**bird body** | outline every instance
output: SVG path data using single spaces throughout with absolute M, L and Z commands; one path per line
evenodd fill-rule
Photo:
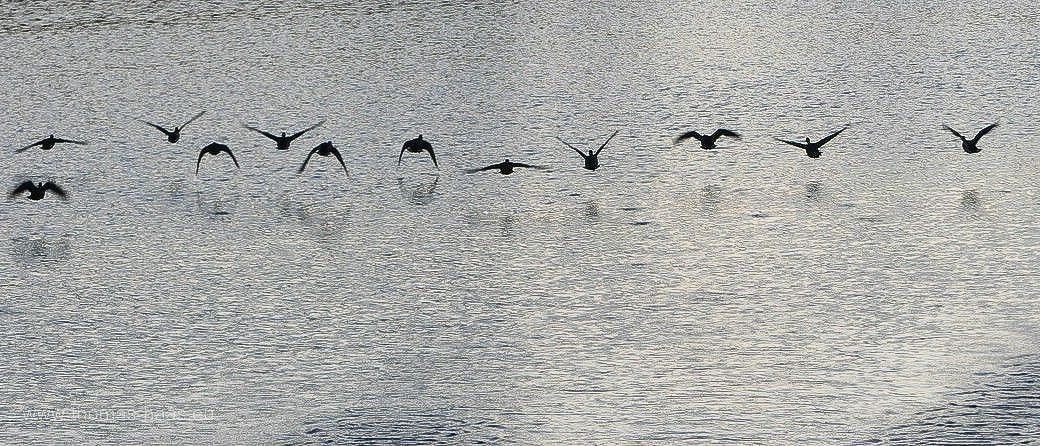
M 203 115 L 206 111 L 202 111 L 195 115 L 182 125 L 175 127 L 172 131 L 156 124 L 146 121 L 140 120 L 144 123 L 160 131 L 166 135 L 168 142 L 173 143 L 178 142 L 181 136 L 181 130 L 189 124 Z
M 972 154 L 981 152 L 981 149 L 977 147 L 977 144 L 982 137 L 999 125 L 994 123 L 980 130 L 973 139 L 969 140 L 955 130 L 948 126 L 944 125 L 943 128 L 947 130 L 962 140 L 962 149 L 967 153 Z
M 50 181 L 38 183 L 34 183 L 31 181 L 24 181 L 15 188 L 9 195 L 12 198 L 24 192 L 29 192 L 28 199 L 36 201 L 43 199 L 48 190 L 64 200 L 67 196 L 66 192 L 59 186 L 55 183 Z
M 419 134 L 418 137 L 407 141 L 403 144 L 399 156 L 398 165 L 400 165 L 405 151 L 412 153 L 420 153 L 426 150 L 430 155 L 436 169 L 439 168 L 437 164 L 436 157 L 432 145 Z
M 781 138 L 774 138 L 777 140 L 793 146 L 801 148 L 805 150 L 808 157 L 813 158 L 819 158 L 823 152 L 819 151 L 821 147 L 847 129 L 849 127 L 847 126 L 823 138 L 816 142 L 812 142 L 810 138 L 805 138 L 805 143 L 779 139 Z
M 687 139 L 694 138 L 700 142 L 702 149 L 707 150 L 713 150 L 717 148 L 716 141 L 722 136 L 732 137 L 738 139 L 742 138 L 739 134 L 733 131 L 726 129 L 718 129 L 713 133 L 707 136 L 696 131 L 689 131 L 678 136 L 675 140 L 676 144 L 683 142 Z
M 491 165 L 481 168 L 467 170 L 468 173 L 474 173 L 492 170 L 497 170 L 504 175 L 509 175 L 513 173 L 516 168 L 531 168 L 543 170 L 547 168 L 541 166 L 531 165 L 511 162 L 508 158 L 504 162 Z
M 42 150 L 51 150 L 56 144 L 63 143 L 67 143 L 81 145 L 85 145 L 88 143 L 81 141 L 71 140 L 59 138 L 55 138 L 52 133 L 49 137 L 16 150 L 15 153 L 20 153 L 36 146 L 40 146 Z
M 347 169 L 340 153 L 333 145 L 331 141 L 327 141 L 313 148 L 299 168 L 297 173 L 302 173 L 305 169 L 312 155 L 317 154 L 324 157 L 333 156 L 339 161 L 345 172 L 349 175 Z
M 199 153 L 196 168 L 196 175 L 198 175 L 200 163 L 204 155 L 217 155 L 223 152 L 227 153 L 231 158 L 236 166 L 236 168 L 240 168 L 239 163 L 228 146 L 220 143 L 213 142 L 202 148 Z
M 256 132 L 276 142 L 276 149 L 281 150 L 288 150 L 292 142 L 304 134 L 320 126 L 326 122 L 324 119 L 316 124 L 303 130 L 291 135 L 287 135 L 283 132 L 278 136 L 248 125 L 244 125 L 245 128 Z
M 606 146 L 614 136 L 616 136 L 619 131 L 615 131 L 595 152 L 589 149 L 587 154 L 585 153 L 558 137 L 556 139 L 576 152 L 583 158 L 585 169 L 593 171 L 597 169 L 600 165 L 598 159 L 598 155 Z

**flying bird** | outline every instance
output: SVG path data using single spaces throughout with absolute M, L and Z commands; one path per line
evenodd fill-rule
M 20 153 L 36 146 L 40 146 L 42 150 L 49 150 L 59 143 L 67 143 L 81 145 L 86 145 L 87 142 L 71 140 L 59 138 L 55 138 L 52 133 L 49 137 L 16 150 L 15 153 Z
M 423 151 L 427 151 L 430 155 L 436 169 L 439 168 L 437 164 L 436 157 L 432 146 L 428 141 L 423 139 L 420 133 L 417 138 L 412 139 L 405 142 L 402 147 L 399 156 L 398 166 L 400 165 L 405 151 L 412 153 L 420 153 Z
M 594 152 L 590 149 L 586 155 L 585 153 L 558 137 L 555 138 L 576 152 L 584 159 L 584 169 L 595 171 L 600 165 L 598 159 L 599 154 L 619 131 L 615 131 L 599 148 L 599 149 Z
M 716 142 L 720 137 L 725 136 L 739 139 L 742 137 L 737 133 L 727 129 L 718 129 L 713 133 L 707 136 L 696 131 L 689 131 L 680 135 L 674 139 L 674 143 L 678 144 L 688 139 L 693 138 L 697 139 L 700 143 L 703 150 L 712 150 L 716 149 Z
M 276 142 L 276 148 L 279 150 L 288 150 L 292 142 L 304 134 L 320 126 L 326 122 L 324 119 L 316 124 L 294 134 L 287 136 L 285 132 L 281 132 L 281 136 L 277 136 L 254 127 L 247 125 L 242 125 L 248 129 L 254 131 Z
M 808 157 L 815 158 L 819 158 L 821 155 L 820 148 L 834 138 L 850 127 L 847 126 L 823 138 L 816 142 L 811 142 L 810 138 L 806 137 L 804 143 L 780 139 L 781 138 L 774 138 L 777 140 L 784 143 L 804 149 Z
M 982 151 L 977 146 L 977 144 L 982 137 L 999 125 L 996 122 L 980 130 L 972 140 L 967 139 L 955 130 L 944 124 L 943 128 L 959 138 L 962 142 L 962 148 L 967 153 L 977 153 Z
M 317 154 L 324 157 L 333 156 L 339 161 L 344 170 L 344 172 L 348 174 L 347 169 L 340 153 L 333 145 L 331 141 L 322 143 L 312 149 L 304 161 L 298 169 L 298 173 L 302 173 L 305 169 L 312 155 Z
M 15 188 L 9 195 L 9 197 L 13 198 L 24 192 L 29 192 L 28 199 L 36 201 L 43 199 L 47 191 L 49 191 L 61 198 L 66 199 L 67 195 L 65 191 L 59 186 L 56 183 L 49 181 L 45 183 L 34 183 L 31 181 L 24 181 Z
M 208 154 L 211 155 L 217 155 L 223 152 L 227 153 L 231 158 L 235 164 L 236 168 L 240 168 L 239 163 L 228 146 L 220 143 L 213 142 L 201 149 L 198 156 L 196 168 L 196 175 L 198 175 L 200 163 L 204 155 Z
M 469 169 L 465 172 L 470 173 L 474 173 L 492 170 L 498 170 L 501 174 L 506 175 L 512 174 L 515 168 L 530 168 L 543 170 L 547 169 L 546 167 L 512 162 L 507 158 L 504 162 L 487 166 L 482 168 Z
M 182 129 L 203 115 L 206 111 L 201 111 L 180 126 L 174 127 L 174 130 L 168 130 L 161 126 L 144 120 L 138 120 L 160 131 L 166 135 L 167 139 L 170 143 L 176 143 L 180 138 Z

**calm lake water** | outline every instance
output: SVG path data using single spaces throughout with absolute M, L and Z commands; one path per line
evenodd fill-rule
M 916 444 L 939 442 L 1006 444 L 1040 439 L 1040 42 L 1036 2 L 790 2 L 768 5 L 719 1 L 429 1 L 291 2 L 265 8 L 248 2 L 164 2 L 9 1 L 0 20 L 0 47 L 4 48 L 0 178 L 11 186 L 26 178 L 56 180 L 70 192 L 70 201 L 10 199 L 0 207 L 0 434 L 4 444 L 246 444 L 471 443 Z M 671 139 L 687 129 L 731 128 L 745 135 L 710 152 Z M 328 118 L 285 153 L 241 124 L 290 133 Z M 851 123 L 815 160 L 772 139 L 818 138 Z M 332 159 L 316 157 L 303 175 L 295 174 L 308 149 L 330 138 L 344 152 L 349 178 Z M 554 135 L 581 147 L 595 146 L 620 129 L 592 173 Z M 462 172 L 506 159 L 551 167 L 505 176 Z M 400 144 L 421 132 L 437 149 L 439 171 L 425 155 L 408 154 L 397 168 Z M 136 119 L 174 125 L 206 109 L 175 146 Z M 220 157 L 207 158 L 194 176 L 197 150 L 213 140 L 235 149 L 242 170 Z M 990 122 L 1001 123 L 969 156 L 942 123 L 972 135 Z M 51 133 L 91 144 L 10 153 Z

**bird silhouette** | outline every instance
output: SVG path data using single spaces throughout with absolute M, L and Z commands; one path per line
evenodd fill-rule
M 713 133 L 707 136 L 696 131 L 689 131 L 676 137 L 674 143 L 678 144 L 688 139 L 693 138 L 697 139 L 700 143 L 703 150 L 713 150 L 717 148 L 716 141 L 722 136 L 732 137 L 738 139 L 742 138 L 739 134 L 733 131 L 726 129 L 718 129 Z
M 595 152 L 589 149 L 587 154 L 585 153 L 558 137 L 555 138 L 576 152 L 584 159 L 584 168 L 593 171 L 597 169 L 600 165 L 598 159 L 599 153 L 603 150 L 613 137 L 617 135 L 619 131 L 615 131 Z
M 343 168 L 345 173 L 349 174 L 342 157 L 340 153 L 333 145 L 331 141 L 322 143 L 312 149 L 298 169 L 298 173 L 302 173 L 305 169 L 312 155 L 317 154 L 324 157 L 333 156 L 338 160 Z
M 29 192 L 28 199 L 36 201 L 43 199 L 48 190 L 62 199 L 68 198 L 66 192 L 59 186 L 55 183 L 50 181 L 43 183 L 34 183 L 31 181 L 24 181 L 15 188 L 8 196 L 13 198 L 24 192 Z
M 56 139 L 52 133 L 49 137 L 16 150 L 15 153 L 20 153 L 36 146 L 40 146 L 42 150 L 51 150 L 56 144 L 63 143 L 67 143 L 81 145 L 86 145 L 87 142 L 57 138 Z
M 227 153 L 231 158 L 236 166 L 236 168 L 240 168 L 239 163 L 228 146 L 220 143 L 213 142 L 202 148 L 199 153 L 196 168 L 196 175 L 198 175 L 200 163 L 204 155 L 217 155 L 223 152 Z
M 973 139 L 969 140 L 952 128 L 943 124 L 943 128 L 959 138 L 962 142 L 962 147 L 965 152 L 970 154 L 973 153 L 979 153 L 982 149 L 977 148 L 977 144 L 982 137 L 999 125 L 996 122 L 980 130 Z
M 780 139 L 781 138 L 774 138 L 777 140 L 784 143 L 804 149 L 806 151 L 806 155 L 812 158 L 819 158 L 821 154 L 820 148 L 834 138 L 850 127 L 847 126 L 823 138 L 816 142 L 812 142 L 807 136 L 804 143 Z
M 170 143 L 176 143 L 180 138 L 182 129 L 203 115 L 206 111 L 201 111 L 180 126 L 174 127 L 174 130 L 168 130 L 163 127 L 148 121 L 138 120 L 160 131 L 166 135 L 167 139 Z
M 281 132 L 281 136 L 277 136 L 254 127 L 247 125 L 242 125 L 248 129 L 254 131 L 276 142 L 276 148 L 279 150 L 288 150 L 292 142 L 304 134 L 320 126 L 326 122 L 324 119 L 316 124 L 294 134 L 287 136 L 285 132 Z
M 425 150 L 429 153 L 434 164 L 435 168 L 439 169 L 434 151 L 431 144 L 426 139 L 425 141 L 420 133 L 417 138 L 412 139 L 405 142 L 402 147 L 399 155 L 398 166 L 400 165 L 405 151 L 412 153 L 420 153 Z
M 499 170 L 500 173 L 504 175 L 508 175 L 513 173 L 515 168 L 530 168 L 543 170 L 547 167 L 511 162 L 508 158 L 504 162 L 491 165 L 481 168 L 469 169 L 465 172 L 472 173 L 493 170 Z

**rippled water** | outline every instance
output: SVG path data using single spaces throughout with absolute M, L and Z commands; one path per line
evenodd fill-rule
M 52 178 L 70 190 L 70 202 L 10 200 L 0 207 L 0 437 L 13 444 L 294 444 L 393 442 L 572 444 L 615 442 L 920 444 L 941 441 L 1004 444 L 1040 438 L 1040 405 L 1037 401 L 1040 237 L 1037 11 L 1033 2 L 930 4 L 922 2 L 748 4 L 736 2 L 488 2 L 286 3 L 270 7 L 231 2 L 5 2 L 0 31 L 8 66 L 0 73 L 0 140 L 10 151 L 50 134 L 90 140 L 91 144 L 5 155 L 0 160 L 3 182 Z M 712 152 L 670 142 L 681 131 L 723 126 L 745 134 Z M 284 153 L 240 124 L 291 132 L 325 118 L 330 120 Z M 850 122 L 853 126 L 813 160 L 771 138 L 817 138 Z M 304 176 L 294 174 L 307 149 L 330 138 L 345 152 L 349 177 L 327 158 L 317 158 Z M 553 137 L 593 147 L 619 129 L 594 174 Z M 228 159 L 206 159 L 197 179 L 193 171 L 198 148 L 215 139 L 231 145 L 243 166 L 236 172 Z M 200 110 L 209 111 L 173 146 L 136 118 L 174 125 Z M 461 171 L 507 158 L 552 167 L 547 171 L 469 175 Z M 995 120 L 1002 125 L 981 141 L 981 154 L 966 155 L 942 123 L 970 133 Z M 439 173 L 424 156 L 408 154 L 396 168 L 399 145 L 421 131 L 438 149 Z

